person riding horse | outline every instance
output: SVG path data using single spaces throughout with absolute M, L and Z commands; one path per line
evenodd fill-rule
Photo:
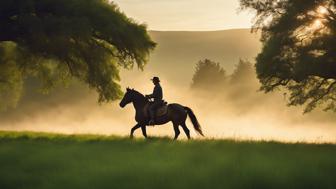
M 154 125 L 155 123 L 155 114 L 158 109 L 162 104 L 163 100 L 163 93 L 162 88 L 160 84 L 160 80 L 159 77 L 153 77 L 151 80 L 155 86 L 152 94 L 146 95 L 146 98 L 151 99 L 153 99 L 153 103 L 149 107 L 149 111 L 150 119 L 149 123 L 150 125 Z
M 189 117 L 197 133 L 204 136 L 200 125 L 196 117 L 191 108 L 180 104 L 172 103 L 167 105 L 167 113 L 163 116 L 156 120 L 155 125 L 162 125 L 172 121 L 175 134 L 174 140 L 176 140 L 180 133 L 179 127 L 182 127 L 189 140 L 191 138 L 189 130 L 186 125 L 186 121 L 187 117 Z M 132 138 L 134 137 L 134 133 L 137 129 L 141 128 L 143 135 L 147 138 L 146 126 L 149 126 L 149 122 L 150 118 L 148 114 L 144 111 L 148 106 L 149 99 L 142 94 L 134 89 L 126 88 L 126 92 L 123 97 L 119 104 L 122 109 L 128 104 L 132 104 L 135 109 L 135 121 L 138 123 L 131 129 L 130 136 Z

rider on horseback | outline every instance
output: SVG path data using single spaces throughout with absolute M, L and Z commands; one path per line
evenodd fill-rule
M 160 79 L 157 77 L 153 77 L 152 81 L 155 86 L 152 94 L 148 95 L 146 95 L 146 98 L 151 99 L 153 99 L 153 103 L 149 108 L 150 119 L 149 123 L 150 125 L 154 125 L 155 121 L 154 119 L 155 117 L 155 113 L 157 109 L 161 106 L 163 100 L 163 94 L 162 89 L 160 85 Z

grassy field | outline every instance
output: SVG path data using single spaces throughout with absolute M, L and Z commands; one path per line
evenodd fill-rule
M 253 188 L 258 189 L 283 188 L 308 189 L 313 188 L 336 189 L 336 146 L 325 144 L 318 145 L 306 144 L 285 144 L 273 142 L 239 142 L 223 140 L 189 141 L 173 142 L 169 139 L 131 140 L 124 138 L 83 135 L 69 136 L 38 133 L 28 133 L 0 132 L 0 189 L 7 189 L 13 188 L 22 189 L 53 188 L 57 189 L 72 188 L 90 189 L 99 188 L 119 189 L 128 188 L 153 188 L 157 189 L 166 188 L 188 188 L 197 189 Z

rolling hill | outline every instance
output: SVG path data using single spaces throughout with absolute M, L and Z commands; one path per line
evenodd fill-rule
M 224 68 L 230 73 L 240 58 L 245 59 L 253 60 L 258 53 L 261 47 L 258 34 L 251 33 L 249 29 L 232 29 L 234 30 L 210 31 L 204 31 L 200 32 L 194 31 L 150 31 L 150 34 L 153 39 L 158 45 L 151 55 L 149 63 L 145 68 L 145 72 L 149 75 L 151 74 L 158 75 L 168 80 L 174 84 L 183 85 L 189 85 L 194 71 L 195 65 L 199 60 L 207 58 L 221 63 Z M 136 71 L 122 71 L 123 75 L 122 79 L 127 81 L 130 78 L 132 78 L 132 74 L 142 75 L 146 74 L 142 72 Z

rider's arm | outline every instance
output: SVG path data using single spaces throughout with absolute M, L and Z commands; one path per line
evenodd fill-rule
M 157 89 L 158 91 L 157 87 L 154 87 L 153 93 L 145 96 L 148 98 L 155 98 L 157 95 L 157 91 L 158 93 Z

